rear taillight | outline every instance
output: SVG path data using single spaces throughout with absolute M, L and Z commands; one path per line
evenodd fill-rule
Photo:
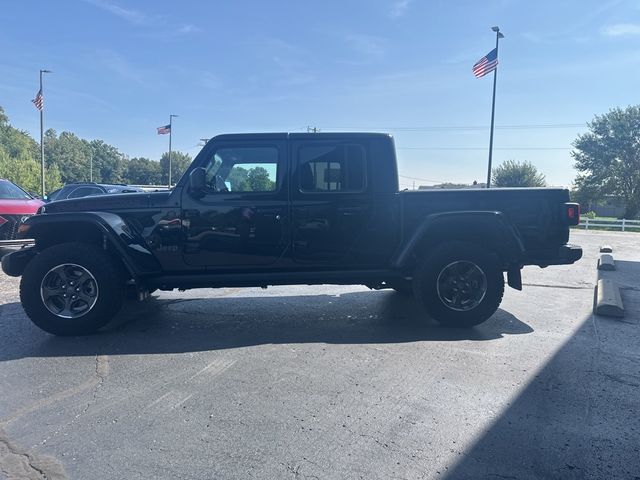
M 565 203 L 566 218 L 569 225 L 578 225 L 580 221 L 580 205 L 577 203 Z
M 8 220 L 1 216 L 0 217 L 0 226 L 1 226 L 7 222 Z

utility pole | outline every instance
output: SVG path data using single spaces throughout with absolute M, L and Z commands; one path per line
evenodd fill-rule
M 172 180 L 172 160 L 171 156 L 172 152 L 172 120 L 174 117 L 178 117 L 178 115 L 170 114 L 169 135 L 169 150 L 168 154 L 169 158 L 168 173 L 168 187 L 171 188 Z
M 50 71 L 42 68 L 39 72 L 39 86 L 40 88 L 35 100 L 34 103 L 39 110 L 40 114 L 40 125 L 41 169 L 41 195 L 44 199 L 45 193 L 45 167 L 44 144 L 44 106 L 43 83 L 43 73 L 53 73 Z M 40 107 L 37 102 L 39 96 L 40 100 Z
M 496 93 L 497 73 L 497 64 L 494 70 L 492 105 L 490 133 L 489 155 L 488 162 L 488 166 L 486 188 L 490 188 L 491 183 L 492 163 L 493 140 L 494 132 L 495 106 Z M 495 26 L 491 28 L 496 34 L 496 59 L 498 58 L 498 54 L 499 40 L 505 36 L 500 32 L 499 26 Z

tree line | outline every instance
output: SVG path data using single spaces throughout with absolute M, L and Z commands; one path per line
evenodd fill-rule
M 45 179 L 47 191 L 50 192 L 69 182 L 93 181 L 97 183 L 121 183 L 139 185 L 164 185 L 168 183 L 168 151 L 158 160 L 141 157 L 130 158 L 115 147 L 101 140 L 85 140 L 68 131 L 59 133 L 52 129 L 48 129 L 44 136 L 46 174 Z M 40 191 L 40 145 L 26 132 L 11 125 L 3 109 L 0 105 L 0 178 L 5 178 L 14 182 L 26 190 L 34 193 Z M 177 181 L 191 163 L 192 158 L 188 154 L 177 151 L 172 151 L 172 180 Z

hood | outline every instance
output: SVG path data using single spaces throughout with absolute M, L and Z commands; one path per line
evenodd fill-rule
M 45 208 L 45 213 L 77 212 L 82 211 L 106 211 L 147 208 L 159 205 L 163 203 L 168 199 L 170 192 L 143 192 L 139 193 L 111 194 L 56 201 L 49 202 Z
M 0 214 L 15 215 L 20 215 L 35 214 L 40 206 L 42 206 L 44 202 L 37 199 L 0 199 Z

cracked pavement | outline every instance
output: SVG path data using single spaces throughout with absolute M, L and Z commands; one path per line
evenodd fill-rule
M 159 292 L 146 304 L 128 304 L 112 327 L 95 337 L 57 338 L 41 332 L 27 320 L 18 301 L 18 280 L 0 275 L 0 478 L 48 479 L 177 478 L 335 479 L 508 478 L 640 478 L 640 282 L 640 234 L 573 232 L 572 241 L 585 247 L 585 259 L 573 266 L 524 269 L 524 292 L 507 289 L 501 309 L 486 323 L 469 331 L 441 329 L 424 320 L 416 304 L 391 291 L 374 292 L 359 286 L 311 286 Z M 598 245 L 613 244 L 628 315 L 621 321 L 591 316 Z

